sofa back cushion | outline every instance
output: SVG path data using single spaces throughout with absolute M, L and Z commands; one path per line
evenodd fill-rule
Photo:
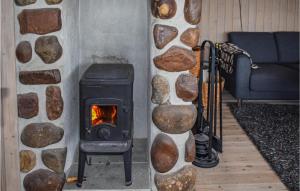
M 278 51 L 279 62 L 283 64 L 298 63 L 299 63 L 299 32 L 276 32 L 274 34 L 277 45 Z
M 248 52 L 251 56 L 254 63 L 274 63 L 278 62 L 277 50 L 275 41 L 273 33 L 263 32 L 230 32 L 228 38 L 229 36 L 229 42 L 234 44 Z

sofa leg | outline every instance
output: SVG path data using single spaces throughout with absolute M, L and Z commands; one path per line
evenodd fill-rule
M 240 97 L 237 101 L 238 108 L 241 108 L 243 103 L 243 101 Z

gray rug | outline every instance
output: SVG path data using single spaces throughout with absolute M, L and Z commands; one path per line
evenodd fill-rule
M 269 163 L 273 169 L 278 175 L 284 184 L 292 191 L 299 191 L 299 105 L 278 105 L 245 103 L 241 109 L 238 109 L 236 104 L 229 104 L 230 109 L 233 114 L 242 127 L 264 157 Z

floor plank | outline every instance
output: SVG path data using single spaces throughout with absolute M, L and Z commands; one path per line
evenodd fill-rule
M 197 168 L 198 174 L 196 185 L 196 191 L 266 191 L 264 190 L 273 191 L 282 191 L 287 189 L 281 182 L 279 178 L 264 159 L 256 148 L 241 128 L 229 110 L 228 106 L 224 105 L 223 131 L 224 137 L 224 153 L 220 155 L 220 163 L 216 168 L 207 169 Z

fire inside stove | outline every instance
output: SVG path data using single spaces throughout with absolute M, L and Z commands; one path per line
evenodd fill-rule
M 103 124 L 110 124 L 114 125 L 112 126 L 113 128 L 116 124 L 117 118 L 117 106 L 113 105 L 112 106 L 108 106 L 92 105 L 91 110 L 91 120 L 93 128 L 95 126 L 97 126 Z

